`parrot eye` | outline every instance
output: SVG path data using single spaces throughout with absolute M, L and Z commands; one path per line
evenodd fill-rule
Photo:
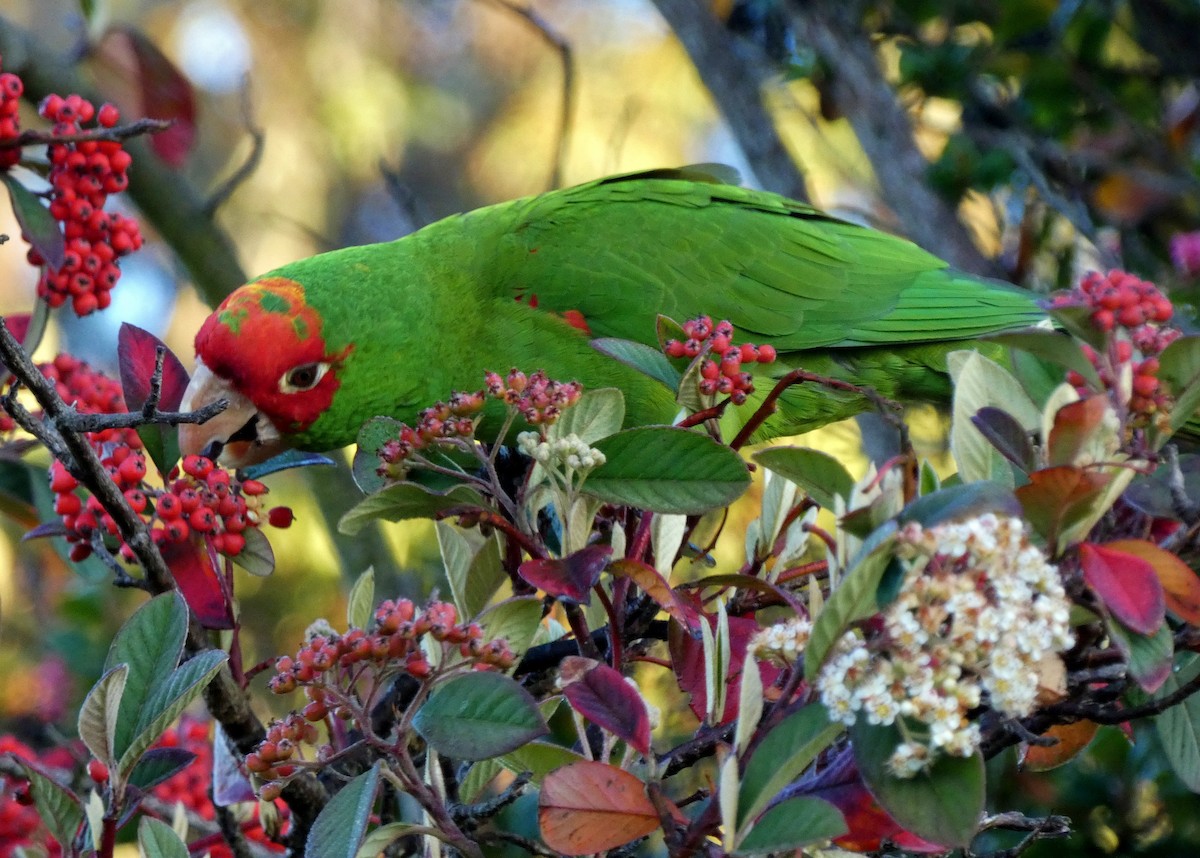
M 280 379 L 279 386 L 281 392 L 288 393 L 304 392 L 312 389 L 318 384 L 330 367 L 330 363 L 322 362 L 314 362 L 295 367 L 287 371 Z

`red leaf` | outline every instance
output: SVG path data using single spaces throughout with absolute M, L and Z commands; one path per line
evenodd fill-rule
M 581 761 L 556 770 L 545 777 L 539 797 L 539 822 L 543 839 L 550 848 L 564 855 L 575 856 L 601 852 L 621 846 L 656 830 L 660 825 L 658 813 L 646 794 L 644 783 L 632 774 L 603 762 Z
M 703 646 L 698 634 L 694 636 L 687 628 L 676 622 L 670 622 L 669 645 L 673 669 L 679 687 L 690 695 L 690 707 L 697 718 L 704 719 L 707 709 L 706 673 Z M 721 724 L 726 723 L 736 717 L 742 671 L 747 647 L 750 639 L 759 629 L 759 624 L 751 617 L 729 616 L 730 645 L 731 661 L 727 675 L 729 681 L 725 709 L 721 716 Z M 765 661 L 759 661 L 763 687 L 768 688 L 774 683 L 780 672 L 780 668 Z M 700 621 L 705 621 L 715 631 L 716 617 L 710 614 L 700 614 L 693 606 L 687 606 L 688 613 L 694 617 L 689 627 L 698 630 Z
M 1115 540 L 1106 544 L 1107 548 L 1140 557 L 1153 567 L 1164 590 L 1167 609 L 1181 620 L 1195 626 L 1200 626 L 1200 577 L 1176 555 L 1146 540 Z
M 1143 635 L 1152 635 L 1161 627 L 1165 617 L 1165 600 L 1164 591 L 1153 566 L 1145 560 L 1132 554 L 1092 543 L 1085 542 L 1080 545 L 1080 558 L 1084 579 L 1115 617 L 1132 630 Z
M 233 612 L 219 572 L 214 566 L 207 551 L 200 543 L 189 540 L 182 542 L 166 542 L 161 547 L 161 551 L 186 602 L 203 627 L 213 629 L 234 629 Z
M 107 80 L 123 84 L 126 92 L 116 98 L 124 113 L 174 121 L 171 127 L 152 136 L 150 144 L 155 153 L 173 168 L 182 166 L 193 146 L 196 132 L 196 110 L 193 89 L 189 81 L 163 53 L 141 32 L 130 27 L 114 27 L 106 32 L 95 52 L 106 67 Z
M 598 581 L 601 573 L 607 564 L 613 548 L 607 545 L 591 545 L 561 559 L 550 558 L 529 560 L 522 563 L 518 570 L 520 577 L 530 584 L 558 599 L 578 604 L 590 605 L 590 590 Z
M 156 364 L 156 350 L 161 345 L 165 350 L 159 408 L 164 411 L 174 411 L 178 408 L 189 381 L 188 373 L 179 360 L 155 335 L 129 323 L 123 323 L 119 331 L 118 352 L 119 369 L 126 406 L 129 411 L 136 412 L 142 407 L 150 393 L 150 384 Z
M 1073 465 L 1081 452 L 1088 447 L 1101 424 L 1109 408 L 1107 396 L 1100 394 L 1067 404 L 1056 413 L 1047 444 L 1047 460 L 1052 465 Z
M 650 754 L 650 722 L 645 702 L 636 689 L 631 686 L 617 670 L 590 659 L 572 656 L 563 660 L 560 670 L 560 678 L 565 696 L 572 707 L 589 720 L 624 740 L 643 755 Z
M 799 795 L 818 797 L 833 804 L 843 815 L 848 832 L 832 841 L 839 847 L 857 852 L 876 852 L 886 840 L 909 852 L 922 853 L 940 853 L 946 851 L 946 847 L 927 841 L 904 829 L 881 807 L 866 787 L 859 772 L 851 749 L 845 748 L 818 774 L 804 777 L 795 787 L 783 793 L 788 797 Z
M 686 604 L 672 588 L 666 579 L 654 568 L 642 562 L 622 557 L 610 564 L 609 569 L 613 575 L 627 577 L 673 618 L 682 625 L 691 629 L 697 629 L 695 611 L 689 611 Z

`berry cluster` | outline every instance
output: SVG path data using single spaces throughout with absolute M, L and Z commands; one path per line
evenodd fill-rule
M 743 404 L 754 389 L 752 374 L 742 369 L 743 364 L 761 363 L 765 364 L 773 362 L 777 356 L 775 348 L 768 344 L 757 346 L 751 343 L 737 344 L 733 342 L 734 327 L 727 319 L 714 324 L 710 316 L 702 316 L 683 323 L 682 327 L 687 339 L 683 341 L 672 339 L 665 342 L 664 351 L 668 357 L 695 359 L 704 356 L 699 368 L 700 375 L 699 390 L 704 396 L 728 395 L 735 406 Z
M 528 376 L 513 367 L 504 378 L 492 371 L 485 374 L 485 383 L 488 394 L 514 408 L 524 421 L 533 426 L 549 425 L 556 421 L 564 408 L 574 405 L 582 394 L 582 385 L 577 382 L 560 382 L 549 379 L 544 371 L 539 370 Z
M 540 370 L 528 376 L 514 368 L 505 376 L 489 371 L 485 377 L 486 389 L 473 393 L 453 392 L 447 402 L 439 402 L 421 412 L 415 428 L 402 423 L 397 438 L 384 442 L 378 453 L 381 463 L 377 470 L 378 474 L 388 479 L 402 479 L 409 466 L 411 457 L 430 446 L 446 442 L 460 442 L 472 438 L 487 397 L 491 396 L 512 408 L 529 425 L 545 426 L 555 422 L 563 409 L 575 404 L 581 395 L 582 387 L 578 382 L 560 382 L 551 380 Z
M 1135 422 L 1146 423 L 1168 407 L 1171 399 L 1162 389 L 1157 375 L 1159 368 L 1158 355 L 1180 335 L 1180 330 L 1165 326 L 1174 313 L 1172 303 L 1154 285 L 1125 272 L 1114 270 L 1105 275 L 1094 272 L 1087 275 L 1076 288 L 1053 299 L 1051 307 L 1082 306 L 1089 308 L 1091 322 L 1096 329 L 1108 335 L 1106 349 L 1099 351 L 1086 344 L 1081 347 L 1095 368 L 1106 391 L 1117 394 L 1121 403 L 1127 403 L 1128 412 Z M 1067 379 L 1083 397 L 1091 393 L 1083 376 L 1072 370 Z
M 462 659 L 455 667 L 468 665 L 477 670 L 508 669 L 517 659 L 504 638 L 484 642 L 482 629 L 477 623 L 457 624 L 457 611 L 451 603 L 433 601 L 421 613 L 410 599 L 381 601 L 375 612 L 372 629 L 352 628 L 340 635 L 323 622 L 315 624 L 306 643 L 292 656 L 280 656 L 267 686 L 275 694 L 288 694 L 302 687 L 308 702 L 300 712 L 288 716 L 246 760 L 247 768 L 264 780 L 286 779 L 302 765 L 318 765 L 335 751 L 327 745 L 318 749 L 316 764 L 293 758 L 299 742 L 313 743 L 315 735 L 310 727 L 329 718 L 362 719 L 366 706 L 361 702 L 371 697 L 397 673 L 405 673 L 418 680 L 427 680 L 435 671 L 420 640 L 426 635 L 443 646 L 441 664 L 447 665 L 452 647 Z M 278 796 L 278 789 L 259 793 L 264 799 Z M 369 724 L 359 724 L 358 729 L 369 729 Z
M 65 353 L 59 355 L 51 362 L 38 366 L 46 378 L 54 382 L 58 394 L 66 403 L 72 403 L 81 414 L 119 414 L 127 411 L 120 382 L 93 368 L 85 362 Z M 135 430 L 131 428 L 105 430 L 88 435 L 95 445 L 114 443 L 139 448 L 141 444 Z
M 176 466 L 163 489 L 146 484 L 147 468 L 143 452 L 124 443 L 102 445 L 100 458 L 132 509 L 147 521 L 155 544 L 186 541 L 196 534 L 207 540 L 214 550 L 234 558 L 245 548 L 244 530 L 262 525 L 264 517 L 260 498 L 268 489 L 257 480 L 238 480 L 203 456 L 185 456 L 181 470 Z M 85 560 L 93 551 L 92 535 L 97 532 L 119 540 L 118 554 L 129 563 L 135 560 L 132 549 L 121 538 L 117 524 L 93 495 L 84 500 L 76 493 L 79 483 L 61 462 L 55 460 L 50 469 L 50 488 L 56 495 L 55 510 L 62 518 L 73 561 Z M 266 521 L 276 527 L 289 527 L 292 518 L 290 509 L 279 507 L 265 512 Z
M 302 744 L 314 745 L 318 739 L 318 730 L 314 723 L 295 713 L 291 713 L 281 720 L 275 720 L 269 726 L 265 737 L 256 750 L 245 757 L 246 770 L 264 781 L 272 781 L 261 788 L 259 795 L 263 801 L 272 801 L 279 797 L 285 780 L 296 772 L 297 768 L 294 762 Z
M 49 145 L 51 196 L 49 211 L 62 225 L 66 244 L 63 262 L 56 270 L 46 266 L 38 285 L 38 294 L 52 307 L 62 306 L 69 298 L 77 315 L 85 316 L 111 304 L 110 291 L 121 277 L 117 259 L 138 249 L 143 242 L 136 221 L 115 212 L 103 211 L 108 195 L 126 190 L 131 157 L 117 140 L 83 140 Z M 52 134 L 57 137 L 77 135 L 86 127 L 112 128 L 119 120 L 118 108 L 108 103 L 96 109 L 91 102 L 76 94 L 66 96 L 50 95 L 39 106 L 40 115 L 54 123 Z M 30 264 L 45 265 L 47 260 L 33 247 L 27 252 Z
M 181 805 L 205 821 L 215 820 L 215 812 L 210 795 L 213 766 L 213 751 L 209 721 L 184 715 L 176 726 L 167 729 L 155 747 L 160 748 L 182 748 L 195 755 L 195 759 L 182 770 L 152 789 L 152 794 L 170 807 Z M 241 827 L 247 838 L 273 851 L 283 851 L 284 847 L 269 840 L 257 819 L 258 808 L 256 804 L 253 818 Z M 226 844 L 206 843 L 204 849 L 212 858 L 232 858 L 232 853 Z M 199 854 L 198 844 L 193 843 L 191 848 Z
M 3 72 L 0 76 L 0 141 L 12 141 L 20 135 L 19 117 L 19 102 L 24 90 L 23 81 L 17 75 Z M 10 147 L 0 148 L 0 170 L 6 170 L 19 163 L 21 156 L 21 148 L 15 145 Z

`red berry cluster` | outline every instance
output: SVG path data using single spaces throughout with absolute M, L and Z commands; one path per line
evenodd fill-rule
M 539 370 L 528 376 L 514 367 L 504 378 L 494 372 L 485 373 L 485 383 L 488 394 L 514 408 L 528 424 L 535 426 L 552 424 L 558 419 L 563 408 L 570 407 L 577 402 L 582 392 L 582 385 L 577 382 L 560 382 L 549 379 L 544 371 Z
M 147 521 L 155 544 L 186 541 L 196 534 L 207 540 L 214 550 L 234 558 L 245 546 L 244 530 L 261 525 L 264 516 L 260 498 L 268 488 L 257 480 L 238 480 L 207 458 L 193 455 L 184 458 L 181 469 L 174 468 L 165 487 L 155 488 L 146 483 L 147 468 L 144 453 L 124 444 L 107 444 L 101 447 L 101 461 L 133 510 Z M 125 561 L 135 561 L 133 551 L 121 538 L 117 524 L 93 495 L 84 500 L 76 493 L 79 483 L 61 462 L 55 461 L 50 469 L 50 487 L 56 495 L 55 512 L 62 516 L 72 560 L 83 560 L 92 554 L 92 535 L 97 531 L 119 541 L 119 554 Z M 264 514 L 268 523 L 276 527 L 289 527 L 292 518 L 290 509 L 279 507 Z
M 117 259 L 138 249 L 143 242 L 136 221 L 115 212 L 103 211 L 108 196 L 126 189 L 131 158 L 118 141 L 86 140 L 67 143 L 52 143 L 48 148 L 51 190 L 50 214 L 62 223 L 66 246 L 62 264 L 55 271 L 46 266 L 38 285 L 38 294 L 52 307 L 62 306 L 69 298 L 77 315 L 84 316 L 111 304 L 110 291 L 121 277 Z M 39 106 L 40 115 L 54 123 L 52 134 L 59 137 L 79 134 L 85 126 L 111 128 L 120 120 L 117 108 L 109 103 L 97 108 L 77 94 L 66 96 L 50 95 Z M 27 253 L 30 264 L 45 265 L 47 260 L 33 247 Z
M 421 412 L 415 428 L 402 423 L 396 439 L 391 439 L 381 446 L 379 453 L 382 465 L 377 469 L 381 476 L 399 479 L 404 473 L 403 463 L 415 452 L 443 440 L 472 437 L 475 430 L 475 415 L 483 409 L 484 392 L 466 393 L 456 391 L 451 394 L 448 402 L 439 402 Z
M 710 354 L 716 357 L 705 357 L 699 368 L 700 375 L 699 392 L 705 396 L 728 395 L 734 405 L 741 405 L 754 390 L 753 375 L 742 369 L 743 364 L 761 363 L 765 364 L 773 362 L 777 356 L 775 348 L 768 344 L 757 346 L 751 343 L 735 344 L 732 339 L 734 331 L 733 325 L 725 319 L 714 324 L 710 316 L 702 316 L 683 323 L 682 328 L 687 340 L 668 340 L 664 346 L 664 352 L 668 357 L 693 359 Z
M 54 383 L 58 394 L 67 404 L 73 404 L 80 413 L 91 414 L 114 414 L 127 412 L 120 382 L 93 368 L 85 362 L 67 354 L 60 354 L 51 362 L 40 366 L 41 373 Z M 136 449 L 142 446 L 134 428 L 104 430 L 97 433 L 90 433 L 89 437 L 96 446 L 111 443 L 122 444 Z
M 266 736 L 257 749 L 246 756 L 245 761 L 246 769 L 264 781 L 275 781 L 266 784 L 259 790 L 259 798 L 265 801 L 272 801 L 279 797 L 286 779 L 298 770 L 294 761 L 302 744 L 314 745 L 318 739 L 318 731 L 315 724 L 294 712 L 280 720 L 273 721 L 268 727 Z
M 1087 275 L 1076 288 L 1053 299 L 1050 307 L 1081 306 L 1089 308 L 1092 326 L 1108 335 L 1106 348 L 1100 352 L 1086 344 L 1081 347 L 1095 369 L 1106 391 L 1116 391 L 1128 368 L 1133 373 L 1127 410 L 1136 421 L 1147 421 L 1168 407 L 1171 399 L 1162 389 L 1157 375 L 1159 368 L 1158 355 L 1181 334 L 1180 330 L 1164 326 L 1174 314 L 1171 302 L 1155 285 L 1123 271 L 1114 270 L 1105 275 L 1094 272 Z M 1070 370 L 1068 380 L 1083 397 L 1092 393 L 1082 375 Z
M 168 728 L 155 748 L 182 748 L 195 755 L 195 759 L 180 772 L 153 788 L 152 794 L 171 808 L 178 804 L 205 820 L 215 820 L 215 811 L 210 797 L 211 779 L 213 768 L 213 751 L 209 722 L 184 715 L 175 727 Z M 283 851 L 284 847 L 269 840 L 257 821 L 257 807 L 255 807 L 253 821 L 243 824 L 243 832 L 248 838 L 274 851 Z M 229 847 L 223 843 L 206 843 L 204 850 L 213 858 L 233 858 Z M 203 855 L 197 848 L 198 844 L 193 843 L 192 850 Z
M 23 81 L 17 75 L 3 72 L 0 76 L 0 142 L 13 140 L 20 135 L 19 116 L 20 98 L 24 90 Z M 21 156 L 21 148 L 15 145 L 10 147 L 0 148 L 0 170 L 6 170 L 19 163 Z

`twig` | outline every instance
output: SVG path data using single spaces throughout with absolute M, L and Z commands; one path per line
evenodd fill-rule
M 163 120 L 144 118 L 125 125 L 114 126 L 110 128 L 99 127 L 85 130 L 70 134 L 57 134 L 36 130 L 27 130 L 12 138 L 0 139 L 0 150 L 36 145 L 64 144 L 94 141 L 103 141 L 116 142 L 148 134 L 156 133 L 166 130 L 174 124 L 174 120 Z
M 890 401 L 867 389 L 841 380 L 800 369 L 796 369 L 783 376 L 746 423 L 729 446 L 736 450 L 745 445 L 753 434 L 777 409 L 776 403 L 784 391 L 791 386 L 808 382 L 818 383 L 834 390 L 855 393 L 877 403 Z
M 731 723 L 720 727 L 704 729 L 694 738 L 657 757 L 658 770 L 664 778 L 690 767 L 700 760 L 711 757 L 718 745 L 728 744 L 732 741 L 735 724 Z
M 1070 837 L 1071 831 L 1071 819 L 1065 816 L 1055 815 L 1044 818 L 1031 818 L 1017 812 L 1009 812 L 986 817 L 982 822 L 976 836 L 985 831 L 995 829 L 1030 832 L 1018 844 L 1008 849 L 984 853 L 979 853 L 969 848 L 964 850 L 964 858 L 1016 858 L 1032 846 L 1038 840 Z
M 524 788 L 532 781 L 532 773 L 524 772 L 517 775 L 513 781 L 499 794 L 489 800 L 473 804 L 450 806 L 450 814 L 458 822 L 462 824 L 492 817 L 516 800 L 524 793 Z
M 253 173 L 259 167 L 264 149 L 265 135 L 263 131 L 254 121 L 250 95 L 249 79 L 248 75 L 243 81 L 241 92 L 241 105 L 245 129 L 251 140 L 251 149 L 244 161 L 231 175 L 215 188 L 203 205 L 202 212 L 211 219 L 220 207 Z
M 575 71 L 572 51 L 569 43 L 561 36 L 532 8 L 517 6 L 504 0 L 492 0 L 498 5 L 528 22 L 545 42 L 559 54 L 563 75 L 559 122 L 553 167 L 548 182 L 548 189 L 552 190 L 561 186 L 565 162 L 568 153 L 575 94 Z

